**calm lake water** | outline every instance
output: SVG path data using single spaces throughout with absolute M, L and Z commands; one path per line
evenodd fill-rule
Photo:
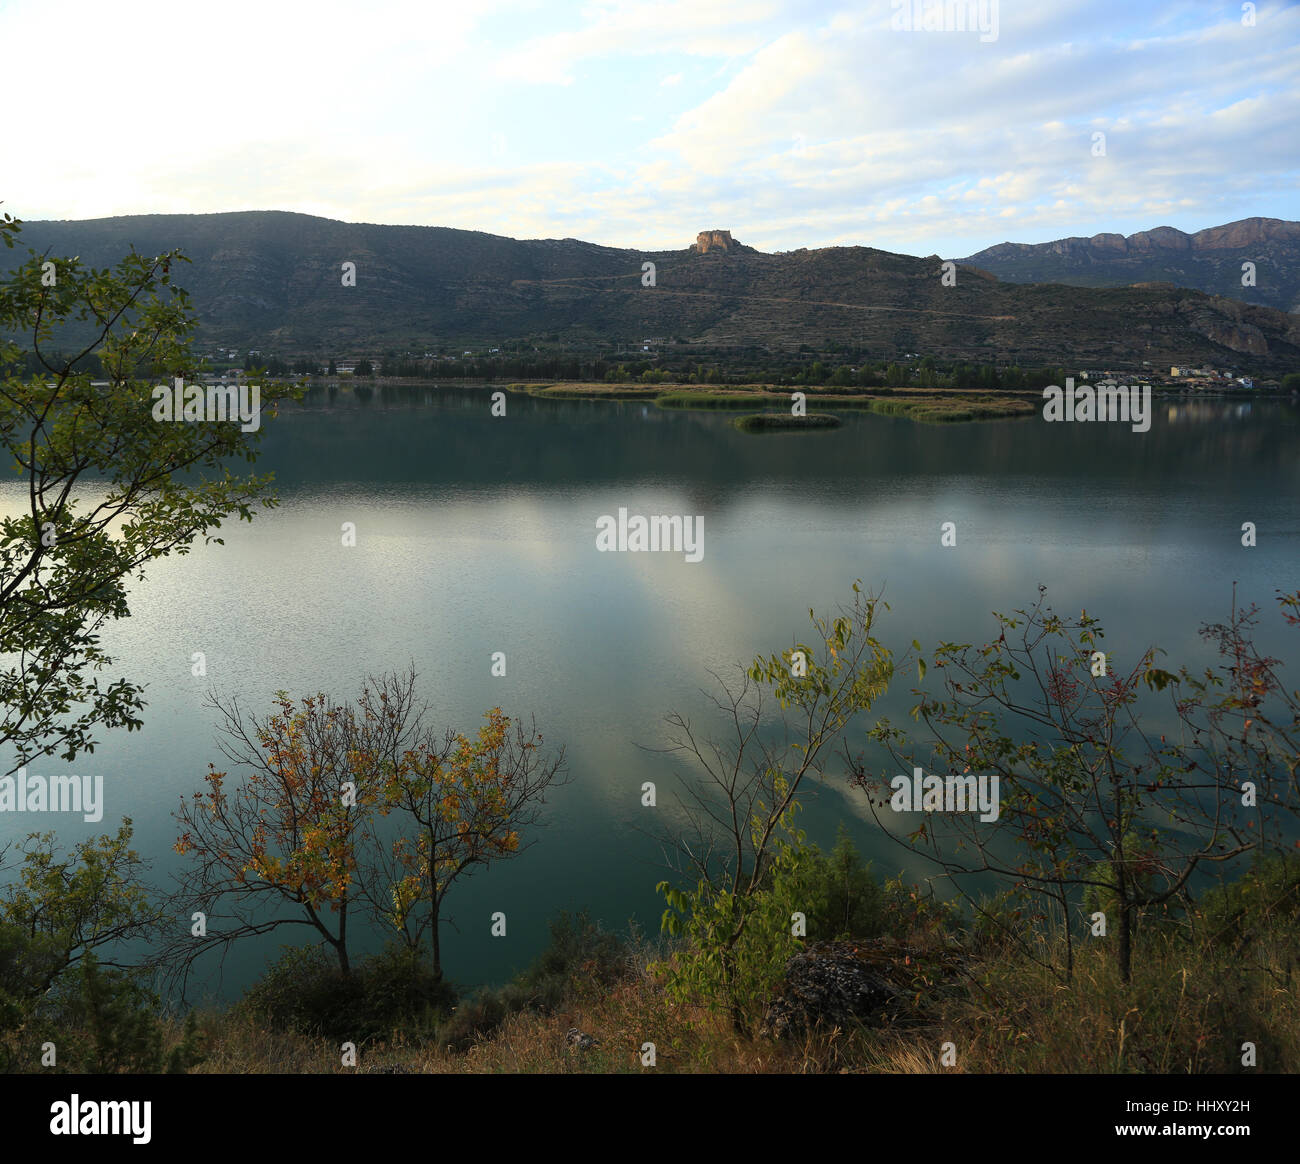
M 258 470 L 274 470 L 283 507 L 225 531 L 226 543 L 155 564 L 131 592 L 132 617 L 104 635 L 122 674 L 148 683 L 144 732 L 110 734 L 72 770 L 103 774 L 107 812 L 99 827 L 71 817 L 0 815 L 0 845 L 34 828 L 56 827 L 68 843 L 129 816 L 161 879 L 175 866 L 173 811 L 180 796 L 201 788 L 208 761 L 219 762 L 213 717 L 201 704 L 208 685 L 264 712 L 275 689 L 353 697 L 365 673 L 416 665 L 423 694 L 444 724 L 471 732 L 491 705 L 536 719 L 548 742 L 566 745 L 572 781 L 553 796 L 531 850 L 456 887 L 443 946 L 448 974 L 462 982 L 501 981 L 539 952 L 556 911 L 585 907 L 611 927 L 658 927 L 662 855 L 647 833 L 671 824 L 674 762 L 645 749 L 665 743 L 664 715 L 679 709 L 709 723 L 700 694 L 710 674 L 808 637 L 808 614 L 849 602 L 855 578 L 891 602 L 878 633 L 900 654 L 912 640 L 983 640 L 997 611 L 1030 605 L 1041 582 L 1058 611 L 1101 616 L 1109 652 L 1131 658 L 1155 642 L 1174 665 L 1208 658 L 1196 628 L 1227 616 L 1235 580 L 1241 597 L 1271 608 L 1274 590 L 1300 586 L 1300 417 L 1289 403 L 1157 403 L 1149 433 L 1118 425 L 1014 421 L 940 427 L 853 413 L 832 433 L 751 436 L 734 430 L 728 414 L 666 411 L 640 402 L 560 402 L 510 395 L 507 418 L 490 418 L 486 391 L 434 387 L 377 392 L 367 400 L 342 390 L 269 422 Z M 691 564 L 675 553 L 598 553 L 595 521 L 623 507 L 634 513 L 702 515 L 704 560 Z M 828 780 L 801 817 L 811 839 L 829 845 L 841 820 L 880 873 L 928 871 L 874 831 L 858 794 Z M 285 937 L 249 945 L 229 961 L 218 989 L 230 996 L 248 983 Z M 878 709 L 904 719 L 916 673 L 908 669 Z M 641 784 L 658 783 L 660 808 L 641 808 Z M 508 937 L 490 937 L 490 914 L 507 913 Z M 957 548 L 940 547 L 940 524 L 956 522 Z M 1257 523 L 1259 546 L 1241 547 L 1242 522 Z M 207 678 L 190 676 L 193 651 L 207 654 Z M 492 652 L 507 653 L 507 677 L 490 675 Z M 341 545 L 342 523 L 356 523 L 356 547 Z M 39 761 L 31 771 L 52 774 L 65 766 Z

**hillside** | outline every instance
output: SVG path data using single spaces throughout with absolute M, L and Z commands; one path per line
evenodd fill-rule
M 200 343 L 294 354 L 422 351 L 435 346 L 495 346 L 547 336 L 589 349 L 654 337 L 717 349 L 746 347 L 790 350 L 839 343 L 864 346 L 877 359 L 917 352 L 941 358 L 1108 367 L 1205 363 L 1273 374 L 1300 367 L 1300 316 L 1169 285 L 1100 289 L 1008 283 L 966 268 L 952 288 L 941 285 L 939 257 L 917 258 L 859 246 L 766 254 L 738 242 L 725 230 L 705 230 L 694 245 L 660 253 L 608 247 L 575 240 L 520 240 L 448 228 L 351 224 L 284 211 L 135 216 L 83 221 L 25 222 L 19 242 L 24 246 L 108 267 L 132 245 L 145 254 L 181 247 L 193 262 L 178 272 L 201 318 Z M 342 286 L 342 263 L 356 263 L 356 286 Z M 642 286 L 644 262 L 655 263 L 656 286 Z M 9 265 L 22 255 L 17 248 L 0 256 Z
M 1300 311 L 1300 222 L 1255 217 L 1187 234 L 1166 225 L 1131 235 L 1097 234 L 1090 238 L 1072 237 L 1039 244 L 1001 243 L 956 262 L 989 271 L 1002 280 L 1020 283 L 1060 283 L 1084 287 L 1110 287 L 1143 282 L 1165 282 L 1291 312 Z M 1243 262 L 1256 263 L 1256 287 L 1241 285 Z

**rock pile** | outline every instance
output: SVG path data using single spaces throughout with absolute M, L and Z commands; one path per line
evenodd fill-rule
M 848 1026 L 855 1023 L 880 1024 L 904 1016 L 918 979 L 927 979 L 932 983 L 935 970 L 945 973 L 930 957 L 923 960 L 930 965 L 923 972 L 919 953 L 883 939 L 815 943 L 792 957 L 787 964 L 784 983 L 767 1008 L 759 1033 L 776 1039 L 818 1026 Z

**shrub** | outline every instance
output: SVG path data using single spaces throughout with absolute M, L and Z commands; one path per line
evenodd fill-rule
M 808 916 L 810 936 L 828 940 L 877 937 L 885 932 L 884 894 L 869 864 L 864 865 L 845 827 L 840 824 L 836 844 L 829 856 L 824 856 L 813 846 L 813 883 L 815 902 Z
M 563 1002 L 578 981 L 606 988 L 625 973 L 625 945 L 618 937 L 591 920 L 588 911 L 582 910 L 575 917 L 563 910 L 550 924 L 550 942 L 532 964 L 516 978 L 515 983 L 529 998 L 529 1004 L 540 1009 L 555 1009 Z
M 685 941 L 664 966 L 666 992 L 679 1002 L 697 1002 L 715 1012 L 728 1014 L 739 1032 L 749 1031 L 760 1018 L 792 955 L 804 947 L 802 939 L 794 931 L 791 914 L 798 912 L 815 916 L 819 895 L 818 853 L 806 844 L 803 832 L 793 827 L 794 806 L 779 819 L 779 833 L 773 837 L 773 855 L 758 885 L 747 893 L 732 893 L 701 879 L 694 889 L 680 890 L 663 881 L 658 887 L 668 903 L 661 922 L 666 932 Z
M 508 987 L 498 990 L 483 988 L 459 1004 L 439 1029 L 438 1037 L 440 1045 L 461 1054 L 480 1039 L 496 1030 L 509 1015 L 525 1008 L 524 1000 L 518 993 Z
M 54 1044 L 55 1062 L 40 1061 L 40 1070 L 100 1074 L 135 1073 L 183 1073 L 203 1060 L 202 1041 L 193 1015 L 187 1019 L 180 1042 L 168 1053 L 164 1053 L 165 1029 L 157 996 L 145 986 L 139 971 L 101 967 L 93 953 L 87 953 L 73 972 L 65 973 L 36 1005 L 25 1008 L 24 1054 L 13 1054 L 11 1067 L 35 1070 L 48 1042 Z
M 901 876 L 886 881 L 884 885 L 884 907 L 885 933 L 899 940 L 922 944 L 944 940 L 962 925 L 963 915 L 960 908 L 951 903 L 939 900 L 931 890 L 922 890 L 919 886 L 904 882 Z
M 460 1053 L 496 1029 L 511 1015 L 528 1009 L 545 1013 L 558 1009 L 580 989 L 606 989 L 626 974 L 627 944 L 592 920 L 585 909 L 574 916 L 563 910 L 550 924 L 550 942 L 529 967 L 500 989 L 484 988 L 458 1006 L 437 1032 L 440 1044 Z
M 271 1027 L 356 1042 L 383 1039 L 397 1030 L 412 1032 L 432 1030 L 456 1000 L 454 987 L 436 978 L 419 952 L 392 944 L 379 953 L 362 959 L 350 974 L 343 975 L 331 952 L 323 947 L 289 949 L 245 995 L 244 1004 L 264 1017 Z
M 1263 936 L 1295 936 L 1300 924 L 1300 860 L 1285 853 L 1259 859 L 1236 881 L 1216 887 L 1204 895 L 1196 912 L 1202 935 L 1210 944 L 1221 945 L 1240 950 Z

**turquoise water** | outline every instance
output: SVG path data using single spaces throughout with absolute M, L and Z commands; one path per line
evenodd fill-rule
M 1151 432 L 1136 435 L 1123 426 L 1013 421 L 939 427 L 849 412 L 841 429 L 815 434 L 745 435 L 723 414 L 659 410 L 642 402 L 565 402 L 510 396 L 506 418 L 491 418 L 484 390 L 426 388 L 319 396 L 269 423 L 259 468 L 274 470 L 283 507 L 223 532 L 227 542 L 154 564 L 130 594 L 133 616 L 104 634 L 121 674 L 148 683 L 144 731 L 111 735 L 70 770 L 104 776 L 105 822 L 0 815 L 0 845 L 32 828 L 54 827 L 70 842 L 128 815 L 161 883 L 176 866 L 174 808 L 218 759 L 214 715 L 202 706 L 208 687 L 264 713 L 274 690 L 352 697 L 365 674 L 414 664 L 439 722 L 470 732 L 488 706 L 536 719 L 548 742 L 566 746 L 571 782 L 554 794 L 528 851 L 457 886 L 447 904 L 446 971 L 461 982 L 499 981 L 534 957 L 557 910 L 584 908 L 616 929 L 634 918 L 654 932 L 662 906 L 653 887 L 666 873 L 654 834 L 675 824 L 673 760 L 650 749 L 665 745 L 664 716 L 677 709 L 709 722 L 701 691 L 710 675 L 807 636 L 807 612 L 848 602 L 855 578 L 892 604 L 878 631 L 891 647 L 984 636 L 992 612 L 1031 604 L 1043 582 L 1056 609 L 1101 616 L 1109 652 L 1132 656 L 1156 642 L 1174 663 L 1207 658 L 1196 627 L 1227 616 L 1234 580 L 1241 596 L 1267 606 L 1275 589 L 1300 586 L 1300 419 L 1284 403 L 1157 405 Z M 833 775 L 808 802 L 802 821 L 812 839 L 829 844 L 842 820 L 880 872 L 926 873 L 926 864 L 880 839 L 858 794 Z M 688 563 L 681 553 L 599 553 L 595 522 L 619 509 L 703 518 L 703 559 Z M 285 937 L 248 943 L 209 984 L 229 995 L 245 986 Z M 909 673 L 878 707 L 898 719 L 911 704 Z M 657 782 L 659 807 L 641 807 L 643 781 Z M 1257 523 L 1259 546 L 1241 547 L 1242 522 Z M 490 936 L 492 912 L 508 915 L 507 937 Z M 940 546 L 941 523 L 956 523 L 957 547 Z M 207 678 L 190 675 L 194 651 L 206 654 Z M 506 652 L 507 676 L 490 674 L 495 651 Z M 356 546 L 341 544 L 346 522 L 356 525 Z

